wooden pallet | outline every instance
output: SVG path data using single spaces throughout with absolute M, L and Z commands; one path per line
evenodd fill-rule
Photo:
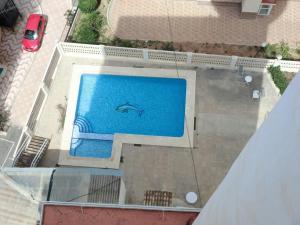
M 172 202 L 172 192 L 162 191 L 157 191 L 147 190 L 144 195 L 144 205 L 153 206 L 167 206 L 165 207 L 171 206 Z

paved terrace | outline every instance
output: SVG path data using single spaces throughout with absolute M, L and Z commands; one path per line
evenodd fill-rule
M 284 40 L 293 45 L 299 44 L 300 40 L 299 36 L 300 30 L 300 1 L 296 0 L 278 0 L 270 16 L 264 17 L 260 16 L 255 19 L 240 19 L 240 4 L 211 3 L 210 1 L 205 1 L 201 2 L 184 0 L 180 1 L 176 0 L 154 0 L 150 1 L 146 0 L 112 0 L 108 20 L 114 34 L 120 38 L 129 39 L 172 41 L 177 42 L 212 43 L 219 43 L 249 45 L 259 45 L 264 42 L 277 43 Z M 171 36 L 171 30 L 173 35 Z
M 185 194 L 190 191 L 200 192 L 200 201 L 194 206 L 199 207 L 203 206 L 226 174 L 233 162 L 256 129 L 264 120 L 279 98 L 277 90 L 267 74 L 256 72 L 246 72 L 253 76 L 253 83 L 249 86 L 244 83 L 243 79 L 236 71 L 221 69 L 198 68 L 196 84 L 196 129 L 194 133 L 195 146 L 192 150 L 188 149 L 153 146 L 143 146 L 139 147 L 128 144 L 123 145 L 122 152 L 125 161 L 120 165 L 125 175 L 124 180 L 127 191 L 126 204 L 143 204 L 145 190 L 160 190 L 173 192 L 173 206 L 187 206 L 184 200 Z M 65 98 L 68 92 L 72 68 L 74 64 L 117 66 L 142 66 L 142 64 L 127 61 L 106 61 L 100 58 L 76 58 L 64 55 L 57 68 L 57 72 L 44 108 L 36 128 L 36 134 L 51 138 L 50 148 L 39 166 L 53 166 L 57 165 L 62 132 L 59 113 L 57 109 L 58 104 L 65 105 Z M 252 90 L 264 88 L 265 96 L 256 102 L 251 98 Z M 172 68 L 171 66 L 147 64 L 148 67 L 159 68 Z M 192 162 L 195 161 L 195 169 Z

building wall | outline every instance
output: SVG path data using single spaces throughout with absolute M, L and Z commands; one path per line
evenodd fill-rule
M 256 13 L 260 10 L 259 9 L 261 3 L 261 0 L 242 0 L 242 12 L 252 13 Z
M 220 2 L 233 3 L 240 3 L 243 1 L 241 0 L 210 0 L 213 2 Z
M 224 179 L 203 209 L 200 216 L 195 220 L 194 225 L 264 225 L 268 224 L 277 225 L 285 225 L 300 224 L 300 150 L 300 72 L 293 80 L 278 103 L 265 121 L 248 142 L 239 156 L 234 163 Z

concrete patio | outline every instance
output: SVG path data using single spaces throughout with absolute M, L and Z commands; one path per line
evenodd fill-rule
M 184 201 L 185 194 L 190 191 L 198 192 L 198 187 L 200 194 L 200 201 L 194 206 L 202 207 L 214 191 L 226 174 L 228 170 L 252 134 L 265 118 L 278 98 L 277 94 L 273 87 L 272 83 L 267 76 L 260 73 L 248 72 L 254 76 L 254 83 L 249 86 L 244 85 L 241 78 L 235 72 L 227 70 L 217 70 L 197 69 L 196 98 L 196 112 L 197 124 L 195 132 L 195 147 L 191 149 L 146 146 L 138 147 L 131 145 L 125 145 L 121 151 L 125 161 L 120 165 L 125 175 L 124 179 L 126 187 L 130 190 L 127 200 L 130 204 L 143 203 L 143 195 L 146 190 L 161 190 L 170 191 L 174 193 L 173 205 L 188 206 Z M 250 96 L 252 88 L 259 88 L 264 87 L 267 95 L 259 101 L 253 101 Z
M 127 191 L 126 204 L 143 204 L 145 190 L 160 190 L 173 192 L 173 206 L 186 206 L 199 207 L 203 206 L 226 174 L 233 162 L 256 129 L 265 119 L 279 98 L 278 92 L 268 74 L 260 72 L 245 71 L 254 78 L 250 85 L 246 85 L 243 78 L 234 70 L 206 68 L 198 68 L 196 81 L 196 103 L 195 108 L 196 124 L 194 134 L 194 149 L 154 146 L 136 146 L 132 144 L 124 144 L 122 148 L 123 159 L 119 168 L 124 171 L 124 180 Z M 62 132 L 61 128 L 60 115 L 57 109 L 58 104 L 65 105 L 70 82 L 72 68 L 73 64 L 80 65 L 126 66 L 131 67 L 144 66 L 154 68 L 175 68 L 169 65 L 142 64 L 128 61 L 115 61 L 102 59 L 64 56 L 59 64 L 47 100 L 36 127 L 35 134 L 51 138 L 50 147 L 39 166 L 46 167 L 52 167 L 58 163 Z M 190 191 L 199 192 L 200 200 L 194 205 L 187 205 L 184 200 L 185 194 Z M 259 100 L 252 100 L 252 93 L 253 89 L 264 90 L 264 96 Z

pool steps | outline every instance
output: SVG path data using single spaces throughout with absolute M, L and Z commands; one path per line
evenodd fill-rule
M 72 136 L 71 147 L 73 150 L 74 157 L 76 154 L 76 150 L 82 143 L 84 139 L 87 140 L 91 140 L 106 141 L 113 142 L 113 138 L 114 140 L 113 134 L 105 134 L 93 133 L 92 125 L 89 122 L 85 117 L 78 115 L 75 120 L 74 123 L 73 134 Z
M 73 138 L 84 139 L 91 139 L 98 140 L 113 141 L 113 134 L 106 134 L 90 133 L 84 133 L 80 132 L 76 134 L 73 134 Z
M 81 116 L 77 116 L 75 121 L 74 124 L 74 125 L 78 126 L 79 130 L 79 132 L 87 133 L 91 133 L 93 132 L 92 125 L 90 123 L 85 117 Z

